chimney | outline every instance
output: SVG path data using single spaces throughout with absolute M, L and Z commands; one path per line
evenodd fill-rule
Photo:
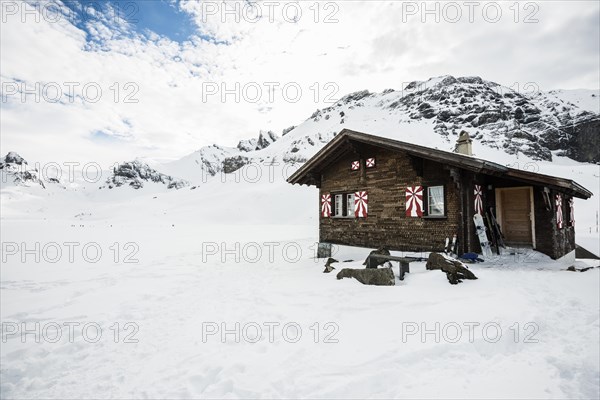
M 462 131 L 460 134 L 455 148 L 455 152 L 461 154 L 472 156 L 472 141 L 469 136 L 469 135 L 466 131 Z

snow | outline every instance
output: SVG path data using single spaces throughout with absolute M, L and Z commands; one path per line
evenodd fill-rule
M 557 263 L 538 253 L 514 255 L 469 266 L 480 279 L 451 286 L 442 272 L 425 270 L 425 262 L 413 262 L 405 280 L 392 287 L 368 287 L 350 279 L 335 280 L 340 268 L 360 268 L 370 249 L 334 247 L 335 271 L 323 275 L 323 260 L 314 260 L 318 212 L 317 189 L 288 185 L 284 180 L 286 172 L 281 165 L 254 182 L 218 174 L 196 189 L 166 190 L 163 185 L 147 185 L 138 191 L 128 188 L 99 191 L 78 181 L 77 189 L 4 187 L 2 191 L 2 241 L 26 244 L 29 250 L 36 244 L 58 243 L 64 252 L 58 263 L 47 262 L 53 252 L 36 263 L 32 255 L 7 255 L 1 271 L 1 322 L 27 323 L 31 330 L 36 322 L 48 330 L 38 344 L 33 335 L 7 335 L 0 352 L 2 398 L 246 398 L 250 397 L 355 398 L 596 398 L 599 390 L 599 268 L 580 273 L 563 271 L 569 265 Z M 84 244 L 95 242 L 104 252 L 97 263 L 86 262 L 80 250 Z M 231 332 L 222 340 L 220 334 L 204 336 L 211 326 L 235 331 L 235 323 L 240 323 L 240 341 Z M 104 335 L 94 344 L 94 327 L 83 336 L 82 325 L 96 322 Z M 65 242 L 78 242 L 73 263 L 68 260 Z M 45 340 L 54 338 L 53 322 L 62 326 L 62 337 L 56 344 Z M 284 324 L 298 324 L 303 332 L 295 344 L 295 325 L 284 334 Z M 78 322 L 72 339 L 63 323 Z M 435 332 L 439 322 L 439 341 L 432 332 L 421 338 L 424 328 Z M 116 264 L 111 246 L 116 242 L 120 250 Z M 267 324 L 276 322 L 271 343 Z M 132 254 L 137 263 L 124 263 L 125 255 Z M 115 323 L 119 324 L 119 342 L 114 341 Z M 260 326 L 262 337 L 254 344 L 255 331 Z M 124 343 L 125 338 L 137 339 L 138 343 Z M 497 326 L 503 332 L 496 342 Z
M 600 115 L 600 90 L 578 89 L 576 90 L 553 90 L 545 93 L 546 96 L 552 98 L 556 102 L 568 102 L 577 106 L 583 110 L 593 112 Z

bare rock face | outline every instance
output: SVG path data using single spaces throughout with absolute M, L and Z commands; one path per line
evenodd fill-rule
M 145 163 L 135 160 L 135 161 L 123 163 L 113 169 L 113 177 L 110 177 L 107 181 L 108 188 L 119 187 L 124 185 L 128 185 L 135 189 L 139 189 L 143 187 L 145 182 L 161 183 L 167 185 L 167 188 L 172 189 L 172 188 L 179 189 L 189 185 L 189 183 L 183 180 L 178 180 L 171 176 L 160 173 L 149 166 Z
M 256 149 L 257 145 L 257 139 L 246 139 L 240 141 L 237 146 L 237 149 L 244 152 L 248 152 L 253 151 Z
M 277 141 L 278 137 L 274 132 L 270 131 L 264 132 L 266 131 L 261 131 L 257 142 L 255 150 L 259 150 L 263 149 L 267 147 L 276 141 Z
M 565 138 L 562 142 L 560 138 L 553 142 L 554 137 L 550 138 L 546 137 L 544 142 L 550 150 L 561 150 L 560 154 L 565 155 L 575 160 L 585 162 L 600 163 L 600 130 L 600 118 L 590 118 L 589 120 L 580 122 L 579 124 L 566 125 L 560 129 L 564 134 Z
M 27 164 L 27 160 L 26 162 L 18 153 L 10 151 L 6 156 L 5 156 L 3 161 L 2 164 L 9 164 L 20 165 Z
M 355 269 L 343 268 L 337 275 L 338 280 L 345 278 L 354 278 L 363 284 L 367 285 L 390 286 L 395 285 L 395 278 L 391 268 L 371 269 Z
M 228 173 L 232 173 L 238 170 L 249 163 L 251 162 L 247 157 L 241 156 L 236 156 L 234 157 L 230 157 L 226 158 L 223 162 L 223 172 L 227 174 Z
M 462 282 L 463 279 L 473 280 L 478 279 L 468 268 L 465 264 L 455 259 L 450 258 L 438 253 L 432 253 L 429 256 L 426 266 L 426 269 L 431 270 L 440 270 L 446 273 L 449 283 L 454 285 Z
M 523 93 L 477 77 L 459 77 L 445 76 L 432 81 L 422 82 L 412 82 L 405 88 L 406 94 L 387 103 L 383 100 L 381 105 L 391 109 L 405 111 L 409 118 L 417 120 L 426 119 L 433 119 L 435 132 L 446 138 L 463 129 L 469 129 L 478 142 L 491 147 L 500 148 L 509 154 L 523 153 L 537 160 L 553 160 L 551 151 L 559 150 L 565 155 L 581 162 L 598 162 L 599 157 L 597 132 L 600 119 L 597 113 L 583 110 L 575 104 L 564 101 L 557 97 L 559 93 L 538 91 L 533 85 L 526 87 Z

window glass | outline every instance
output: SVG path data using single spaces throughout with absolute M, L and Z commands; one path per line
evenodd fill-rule
M 337 195 L 335 195 L 335 216 L 342 216 L 343 214 L 343 195 L 339 194 Z
M 427 187 L 428 193 L 428 215 L 433 216 L 439 216 L 444 215 L 444 187 L 442 186 Z
M 354 194 L 348 194 L 347 197 L 347 216 L 352 217 L 354 217 L 354 204 L 355 200 L 354 198 Z

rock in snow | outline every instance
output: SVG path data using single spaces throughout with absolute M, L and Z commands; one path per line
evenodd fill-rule
M 355 269 L 343 268 L 337 275 L 338 280 L 345 278 L 354 278 L 364 285 L 391 286 L 395 285 L 395 278 L 391 268 L 371 269 Z
M 440 270 L 446 273 L 449 283 L 454 285 L 462 282 L 463 279 L 474 280 L 478 278 L 470 271 L 466 265 L 458 260 L 454 259 L 442 254 L 431 252 L 426 265 L 426 269 L 431 270 Z

